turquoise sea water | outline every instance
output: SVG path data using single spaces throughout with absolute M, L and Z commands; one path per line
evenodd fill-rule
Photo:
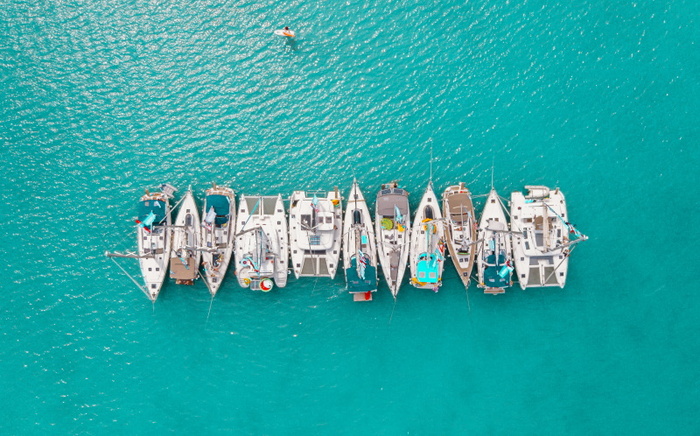
M 0 99 L 2 280 L 0 286 L 0 430 L 4 434 L 144 434 L 148 433 L 211 434 L 696 434 L 700 432 L 699 283 L 696 272 L 699 143 L 698 102 L 700 98 L 699 3 L 690 0 L 537 2 L 531 1 L 273 1 L 7 0 L 0 3 Z M 231 275 L 212 304 L 203 282 L 187 288 L 167 283 L 154 306 L 103 254 L 105 250 L 134 248 L 133 222 L 136 200 L 144 190 L 168 181 L 184 192 L 189 184 L 201 195 L 213 180 L 247 194 L 289 194 L 296 189 L 349 189 L 354 175 L 371 199 L 380 183 L 398 178 L 409 191 L 414 208 L 429 178 L 429 149 L 433 148 L 435 190 L 463 180 L 475 194 L 486 194 L 492 181 L 503 197 L 529 183 L 560 187 L 568 198 L 570 219 L 591 238 L 573 252 L 566 289 L 514 289 L 502 296 L 484 296 L 474 285 L 466 293 L 450 264 L 438 295 L 404 286 L 395 305 L 384 283 L 372 303 L 357 304 L 344 291 L 344 279 L 291 279 L 288 287 L 265 294 L 240 289 Z M 289 42 L 271 33 L 287 24 L 299 33 Z

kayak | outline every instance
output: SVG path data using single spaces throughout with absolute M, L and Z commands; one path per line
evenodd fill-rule
M 275 30 L 274 33 L 275 35 L 287 37 L 295 37 L 295 33 L 291 30 L 278 29 L 280 30 Z

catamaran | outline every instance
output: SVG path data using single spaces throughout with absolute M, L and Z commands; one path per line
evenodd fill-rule
M 369 210 L 358 184 L 354 180 L 346 208 L 343 233 L 343 260 L 348 292 L 353 294 L 354 301 L 372 301 L 372 293 L 377 291 L 377 256 L 375 244 L 375 235 Z
M 375 211 L 375 224 L 376 228 L 378 260 L 393 297 L 397 297 L 407 265 L 409 252 L 410 218 L 410 211 L 407 191 L 399 187 L 396 182 L 383 184 L 377 196 Z
M 513 247 L 515 266 L 521 288 L 558 286 L 563 288 L 566 282 L 569 254 L 573 245 L 588 238 L 573 227 L 568 221 L 566 202 L 563 194 L 558 188 L 553 191 L 544 186 L 526 186 L 528 195 L 516 191 L 511 194 L 511 228 L 513 232 Z
M 234 226 L 236 215 L 235 193 L 232 188 L 214 185 L 206 191 L 204 205 L 202 213 L 203 218 L 200 233 L 201 237 L 200 248 L 202 255 L 202 265 L 207 285 L 212 296 L 216 295 L 223 281 L 232 257 L 234 242 Z
M 469 286 L 470 278 L 474 263 L 476 249 L 475 245 L 477 229 L 473 205 L 469 189 L 461 182 L 457 185 L 449 186 L 443 193 L 443 211 L 446 221 L 446 238 L 449 251 L 456 269 L 465 287 Z
M 236 223 L 236 273 L 239 284 L 243 287 L 268 292 L 276 285 L 281 288 L 286 286 L 288 271 L 288 261 L 289 251 L 287 225 L 282 196 L 241 196 L 239 203 L 238 216 Z
M 337 188 L 333 191 L 309 193 L 302 191 L 294 191 L 290 199 L 289 218 L 290 245 L 292 265 L 296 277 L 334 277 L 338 266 L 341 244 L 342 222 L 342 199 Z
M 499 196 L 493 187 L 487 198 L 478 229 L 478 252 L 477 256 L 478 286 L 484 289 L 484 293 L 491 294 L 503 294 L 506 288 L 512 286 L 512 276 L 513 266 L 511 250 L 511 237 L 508 227 L 508 223 Z
M 432 182 L 429 182 L 418 208 L 411 232 L 410 254 L 411 284 L 417 288 L 430 289 L 437 292 L 442 283 L 442 274 L 444 266 L 445 252 L 445 235 L 444 222 L 437 198 L 432 187 Z
M 170 251 L 172 234 L 171 223 L 171 210 L 169 202 L 176 190 L 172 185 L 164 184 L 160 186 L 161 192 L 150 193 L 148 190 L 140 199 L 138 205 L 138 214 L 136 231 L 138 248 L 137 252 L 128 251 L 124 253 L 110 252 L 104 253 L 111 258 L 138 258 L 144 285 L 140 284 L 120 265 L 115 261 L 120 268 L 146 295 L 151 301 L 155 302 L 159 295 L 168 269 L 168 263 Z
M 173 228 L 173 241 L 171 250 L 170 267 L 170 278 L 175 280 L 176 284 L 193 285 L 195 279 L 199 278 L 199 269 L 201 258 L 201 252 L 198 248 L 200 233 L 200 218 L 192 191 L 189 189 L 181 201 L 178 213 Z

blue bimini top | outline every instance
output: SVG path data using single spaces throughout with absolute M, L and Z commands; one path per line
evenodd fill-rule
M 152 211 L 156 218 L 152 221 L 154 225 L 158 225 L 162 223 L 165 219 L 166 215 L 166 205 L 164 201 L 158 200 L 147 200 L 139 202 L 137 209 L 139 222 L 140 221 L 144 222 Z
M 377 290 L 377 280 L 376 267 L 368 264 L 365 268 L 365 279 L 361 278 L 357 270 L 357 256 L 354 256 L 351 260 L 351 266 L 345 270 L 346 274 L 348 292 L 353 293 L 373 292 Z
M 219 226 L 228 222 L 229 218 L 230 208 L 230 201 L 228 197 L 223 195 L 208 195 L 205 200 L 206 204 L 205 211 L 209 211 L 213 206 L 216 213 L 216 217 L 215 224 Z
M 417 280 L 422 283 L 437 283 L 439 278 L 438 275 L 438 261 L 436 253 L 425 253 L 420 256 L 420 259 L 417 264 Z

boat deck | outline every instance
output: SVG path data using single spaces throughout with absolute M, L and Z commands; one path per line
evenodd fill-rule
M 188 258 L 184 264 L 182 259 L 177 257 L 172 257 L 170 261 L 170 277 L 178 282 L 178 284 L 194 284 L 192 283 L 179 283 L 182 282 L 191 282 L 198 277 L 198 271 L 195 259 L 194 257 Z

